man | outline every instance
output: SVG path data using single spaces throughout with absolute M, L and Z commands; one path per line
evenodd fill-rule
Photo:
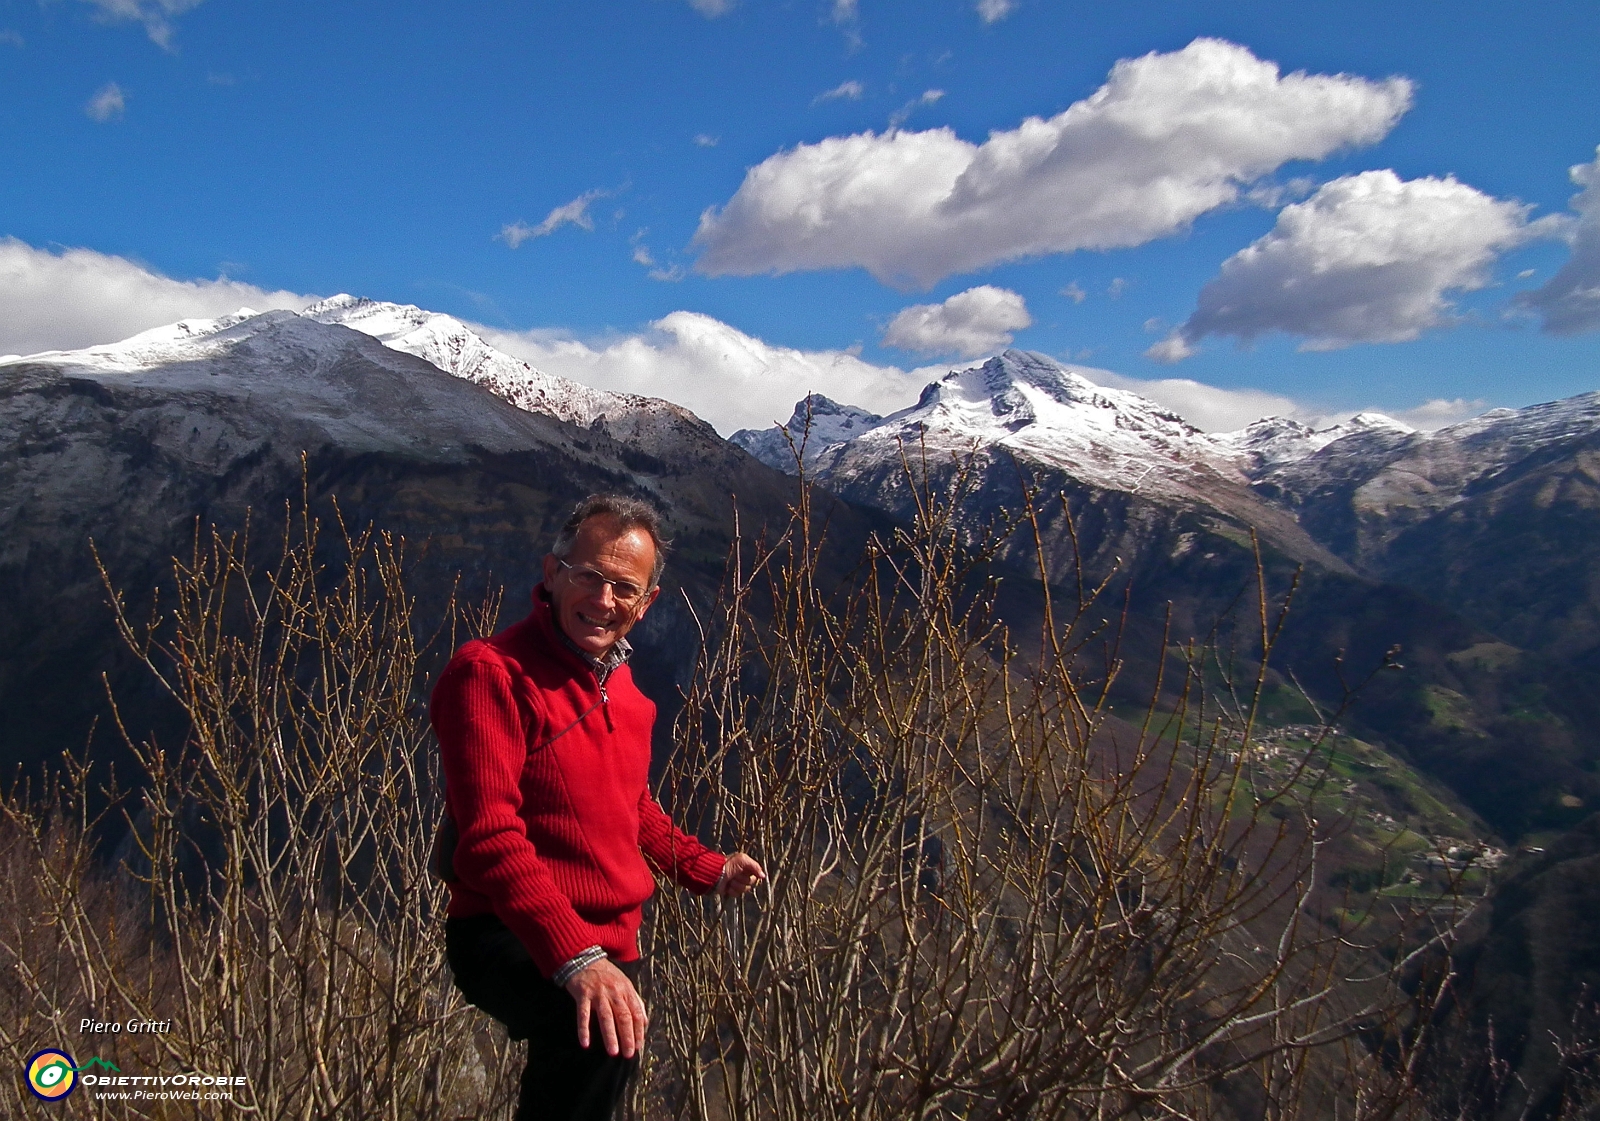
M 546 558 L 530 616 L 489 639 L 469 642 L 451 659 L 432 696 L 431 717 L 442 752 L 449 817 L 457 836 L 445 862 L 453 876 L 446 931 L 448 960 L 463 996 L 505 1024 L 512 1038 L 530 1040 L 517 1119 L 609 1119 L 636 1068 L 648 1016 L 636 988 L 641 905 L 654 888 L 650 865 L 690 891 L 740 895 L 764 878 L 760 864 L 742 852 L 725 858 L 675 827 L 647 791 L 654 706 L 632 683 L 627 636 L 658 596 L 666 549 L 654 511 L 640 501 L 594 495 L 578 505 Z

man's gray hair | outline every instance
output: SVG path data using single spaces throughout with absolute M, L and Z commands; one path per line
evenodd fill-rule
M 623 531 L 638 528 L 645 530 L 653 542 L 655 557 L 650 582 L 652 588 L 658 584 L 664 567 L 671 542 L 662 535 L 660 516 L 652 506 L 640 500 L 620 495 L 599 494 L 589 496 L 580 502 L 559 532 L 551 551 L 558 558 L 564 559 L 569 555 L 582 524 L 590 518 L 601 516 L 612 517 Z

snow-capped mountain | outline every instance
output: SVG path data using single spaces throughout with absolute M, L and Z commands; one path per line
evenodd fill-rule
M 1213 480 L 1220 472 L 1239 484 L 1245 481 L 1232 454 L 1176 415 L 1135 394 L 1098 386 L 1078 372 L 1043 355 L 1011 349 L 979 366 L 952 372 L 927 387 L 915 405 L 880 419 L 853 409 L 847 424 L 814 423 L 806 458 L 819 464 L 825 474 L 847 473 L 877 459 L 899 459 L 901 446 L 946 454 L 999 450 L 1044 467 L 1062 470 L 1091 485 L 1150 494 L 1183 492 Z M 745 431 L 732 438 L 773 465 L 794 469 L 787 442 L 780 449 L 769 439 L 778 435 Z M 793 434 L 803 425 L 806 402 L 801 401 L 787 427 Z M 843 408 L 830 402 L 826 421 Z
M 1258 490 L 1292 513 L 1337 551 L 1358 564 L 1371 564 L 1398 532 L 1459 505 L 1479 501 L 1520 477 L 1561 462 L 1580 446 L 1600 434 L 1600 394 L 1593 393 L 1516 410 L 1500 409 L 1426 434 L 1392 424 L 1358 424 L 1368 413 L 1340 427 L 1347 430 L 1309 454 L 1265 462 L 1254 474 Z
M 270 554 L 286 509 L 306 488 L 319 516 L 331 517 L 330 495 L 352 529 L 372 523 L 406 538 L 414 591 L 435 609 L 461 573 L 467 587 L 506 585 L 506 621 L 516 617 L 556 529 L 578 499 L 591 492 L 624 491 L 655 501 L 680 545 L 667 577 L 703 602 L 718 585 L 734 522 L 729 492 L 737 492 L 745 526 L 786 519 L 795 483 L 727 444 L 708 426 L 673 407 L 651 402 L 615 418 L 605 396 L 568 395 L 567 406 L 605 409 L 584 425 L 512 402 L 476 379 L 455 374 L 360 331 L 286 311 L 218 318 L 182 321 L 108 346 L 0 359 L 0 713 L 0 766 L 81 748 L 104 693 L 97 676 L 104 670 L 126 688 L 128 719 L 165 719 L 169 710 L 139 706 L 149 682 L 122 660 L 88 541 L 139 617 L 155 584 L 171 577 L 171 557 L 188 555 L 197 525 L 256 526 L 252 539 Z M 643 673 L 657 675 L 655 695 L 670 700 L 692 666 L 698 633 L 680 595 L 669 595 L 637 629 Z M 833 520 L 843 528 L 860 518 L 846 510 Z M 184 733 L 163 725 L 163 742 Z
M 1016 501 L 1018 464 L 1047 492 L 1118 495 L 1143 511 L 1125 529 L 1101 541 L 1109 556 L 1126 554 L 1151 533 L 1168 541 L 1162 548 L 1189 549 L 1198 539 L 1172 528 L 1171 515 L 1208 519 L 1247 539 L 1252 527 L 1283 553 L 1341 571 L 1345 565 L 1312 541 L 1288 515 L 1261 500 L 1250 484 L 1259 453 L 1203 433 L 1178 416 L 1133 393 L 1096 385 L 1080 372 L 1041 354 L 1010 350 L 975 367 L 953 371 L 927 387 L 914 405 L 884 418 L 812 397 L 805 461 L 815 480 L 844 497 L 903 515 L 914 502 L 904 484 L 903 455 L 925 463 L 937 474 L 969 456 L 984 476 L 979 516 Z M 782 433 L 745 430 L 732 439 L 771 465 L 794 471 L 794 455 Z M 785 428 L 796 442 L 805 428 L 808 403 L 802 400 Z M 1313 440 L 1299 441 L 1308 453 Z
M 1211 439 L 1221 447 L 1237 452 L 1245 457 L 1245 471 L 1253 478 L 1258 478 L 1266 472 L 1305 459 L 1338 440 L 1353 436 L 1363 446 L 1375 439 L 1385 441 L 1410 435 L 1415 429 L 1384 414 L 1368 411 L 1359 413 L 1342 423 L 1319 429 L 1288 418 L 1274 416 L 1263 418 L 1236 432 L 1211 435 Z
M 800 453 L 808 469 L 826 451 L 878 426 L 885 418 L 857 407 L 838 403 L 823 395 L 812 393 L 797 403 L 790 419 L 782 428 L 744 429 L 735 432 L 729 439 L 768 465 L 794 474 L 796 452 Z
M 157 395 L 194 421 L 189 444 L 199 446 L 197 438 L 221 441 L 212 451 L 225 459 L 236 447 L 275 439 L 293 457 L 301 450 L 331 445 L 345 451 L 397 451 L 430 456 L 458 456 L 466 445 L 501 451 L 526 446 L 533 428 L 558 439 L 550 417 L 485 407 L 481 391 L 463 393 L 464 385 L 430 364 L 372 340 L 288 311 L 254 312 L 244 309 L 234 315 L 208 320 L 188 320 L 147 331 L 121 342 L 70 352 L 51 352 L 0 361 L 0 376 L 8 375 L 8 388 L 23 387 L 39 374 L 80 387 L 96 385 L 116 394 Z M 249 409 L 234 411 L 237 401 L 249 402 Z
M 218 376 L 238 376 L 246 369 L 308 370 L 290 354 L 326 345 L 326 332 L 295 330 L 294 321 L 351 328 L 380 342 L 387 350 L 420 358 L 434 368 L 485 389 L 523 411 L 587 427 L 598 421 L 625 428 L 688 424 L 704 429 L 704 424 L 683 408 L 661 399 L 598 390 L 540 370 L 496 348 L 455 318 L 415 307 L 338 294 L 299 313 L 273 312 L 262 315 L 248 308 L 218 319 L 190 319 L 153 329 L 119 342 L 73 351 L 0 358 L 0 364 L 52 362 L 81 371 L 130 374 L 160 369 L 168 379 L 175 367 L 229 355 Z M 384 412 L 381 402 L 373 402 L 377 412 Z M 402 415 L 399 424 L 410 427 Z
M 894 510 L 906 496 L 897 494 L 903 452 L 939 465 L 973 454 L 986 461 L 1022 464 L 1040 476 L 1166 508 L 1217 513 L 1244 530 L 1254 526 L 1293 555 L 1343 567 L 1310 541 L 1288 517 L 1260 500 L 1250 485 L 1260 464 L 1303 457 L 1345 433 L 1316 433 L 1291 421 L 1222 438 L 1204 433 L 1175 414 L 1134 393 L 1097 385 L 1081 372 L 1041 354 L 1010 350 L 979 365 L 954 371 L 927 386 L 916 404 L 883 418 L 829 402 L 818 424 L 816 404 L 806 455 L 807 466 L 822 484 L 849 498 Z M 773 466 L 794 471 L 793 455 L 780 433 L 746 431 L 732 439 Z M 807 402 L 801 401 L 786 428 L 797 438 L 803 428 Z
M 1259 493 L 1294 516 L 1318 540 L 1360 570 L 1376 578 L 1399 582 L 1481 619 L 1520 647 L 1600 652 L 1600 392 L 1514 410 L 1502 409 L 1429 433 L 1371 432 L 1334 441 L 1311 455 L 1261 473 L 1256 484 Z
M 1253 481 L 1270 471 L 1305 459 L 1338 441 L 1353 437 L 1362 447 L 1374 437 L 1388 444 L 1415 430 L 1381 413 L 1363 412 L 1342 423 L 1318 430 L 1288 418 L 1268 417 L 1234 433 L 1207 434 L 1137 393 L 1097 385 L 1080 370 L 1040 354 L 1010 350 L 976 367 L 954 371 L 927 387 L 916 404 L 884 418 L 816 395 L 800 401 L 785 428 L 797 445 L 811 413 L 805 458 L 808 465 L 894 454 L 901 445 L 961 453 L 977 449 L 1001 449 L 1029 462 L 1066 471 L 1085 484 L 1177 498 L 1219 477 L 1235 482 Z M 791 445 L 777 429 L 739 431 L 730 438 L 773 467 L 794 471 Z
M 1214 509 L 1265 531 L 1288 514 L 1323 545 L 1358 566 L 1393 533 L 1480 493 L 1489 480 L 1538 455 L 1600 432 L 1600 393 L 1518 410 L 1499 410 L 1428 434 L 1380 413 L 1365 412 L 1321 430 L 1283 417 L 1266 417 L 1235 433 L 1207 434 L 1135 393 L 1099 386 L 1082 372 L 1043 355 L 1013 350 L 929 384 L 915 405 L 883 418 L 818 396 L 799 403 L 785 430 L 743 430 L 731 438 L 774 468 L 795 470 L 789 439 L 799 442 L 810 414 L 805 465 L 822 483 L 861 501 L 874 501 L 868 479 L 885 480 L 901 463 L 902 449 L 938 457 L 1003 454 L 1036 469 L 1060 473 L 1080 485 L 1161 504 Z
M 1466 606 L 1524 646 L 1600 647 L 1600 392 L 1515 410 L 1502 409 L 1432 432 L 1421 432 L 1379 413 L 1364 413 L 1320 430 L 1286 418 L 1265 418 L 1235 433 L 1206 434 L 1136 394 L 1095 385 L 1084 373 L 1042 355 L 1011 351 L 931 383 L 915 405 L 883 418 L 831 402 L 810 404 L 813 422 L 805 460 L 813 478 L 849 499 L 904 515 L 914 506 L 903 479 L 902 450 L 942 471 L 957 457 L 974 456 L 984 481 L 970 499 L 979 518 L 1020 500 L 1015 463 L 1046 493 L 1072 493 L 1078 517 L 1101 528 L 1081 541 L 1105 563 L 1161 553 L 1174 560 L 1197 548 L 1209 532 L 1236 540 L 1252 529 L 1269 548 L 1333 571 L 1356 571 L 1376 580 L 1397 581 L 1441 603 Z M 773 466 L 794 471 L 792 452 L 780 433 L 745 431 L 733 439 Z M 796 439 L 803 428 L 807 403 L 802 401 L 786 428 Z
M 541 370 L 494 347 L 456 318 L 416 307 L 339 294 L 307 308 L 301 315 L 320 323 L 349 327 L 375 338 L 392 349 L 420 357 L 440 369 L 481 386 L 522 409 L 554 417 L 586 427 L 601 419 L 614 423 L 628 419 L 702 423 L 687 410 L 663 399 L 607 392 Z
M 49 351 L 26 356 L 12 355 L 0 356 L 0 367 L 44 363 L 110 372 L 124 372 L 166 364 L 199 360 L 222 353 L 229 348 L 229 341 L 218 337 L 221 333 L 261 314 L 246 307 L 231 315 L 213 319 L 187 319 L 145 331 L 123 340 L 72 351 Z M 270 313 L 279 319 L 291 313 Z

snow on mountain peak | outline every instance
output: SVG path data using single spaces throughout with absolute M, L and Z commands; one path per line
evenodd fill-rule
M 1259 419 L 1240 431 L 1213 435 L 1211 439 L 1219 446 L 1244 457 L 1246 473 L 1257 479 L 1268 472 L 1308 459 L 1332 444 L 1353 436 L 1365 446 L 1375 440 L 1391 444 L 1395 439 L 1416 435 L 1415 429 L 1385 414 L 1365 410 L 1340 423 L 1319 429 L 1288 418 L 1275 416 Z
M 186 319 L 147 330 L 120 341 L 69 351 L 49 351 L 27 356 L 7 356 L 0 364 L 22 361 L 56 362 L 77 368 L 112 373 L 125 373 L 151 369 L 159 366 L 203 360 L 222 354 L 244 338 L 252 337 L 264 327 L 298 319 L 293 313 L 286 311 L 257 312 L 246 307 L 232 314 L 212 319 Z
M 1049 429 L 1140 432 L 1159 438 L 1184 439 L 1198 435 L 1198 430 L 1175 414 L 1134 393 L 1102 387 L 1076 371 L 1042 354 L 1010 349 L 978 367 L 952 372 L 936 383 L 931 400 L 926 397 L 919 405 L 943 405 L 950 419 L 1003 439 L 995 429 L 996 425 L 1013 434 L 1036 424 Z M 985 409 L 995 419 L 980 418 Z
M 1266 470 L 1305 458 L 1339 437 L 1333 430 L 1318 431 L 1310 426 L 1286 417 L 1270 416 L 1255 421 L 1241 431 L 1216 434 L 1210 438 L 1220 447 L 1244 456 L 1253 470 Z
M 915 425 L 981 444 L 1009 442 L 1025 431 L 1024 444 L 1046 433 L 1140 432 L 1163 438 L 1187 439 L 1199 434 L 1193 426 L 1137 394 L 1099 386 L 1075 370 L 1041 354 L 1010 349 L 979 366 L 953 371 L 927 386 L 916 404 L 885 419 L 885 425 Z
M 545 372 L 494 347 L 464 323 L 450 316 L 415 307 L 341 294 L 318 302 L 300 313 L 282 310 L 258 313 L 249 308 L 215 319 L 187 319 L 145 331 L 115 343 L 71 351 L 52 351 L 30 356 L 0 355 L 0 365 L 37 360 L 106 373 L 128 373 L 204 361 L 224 355 L 244 343 L 259 353 L 316 351 L 331 346 L 330 335 L 313 325 L 340 326 L 365 334 L 392 351 L 418 357 L 450 375 L 477 384 L 520 409 L 587 427 L 602 419 L 635 434 L 653 432 L 663 420 L 709 427 L 684 408 L 661 399 L 602 391 Z
M 1310 458 L 1330 445 L 1350 437 L 1352 453 L 1417 438 L 1413 429 L 1382 413 L 1364 412 L 1322 430 L 1286 417 L 1264 417 L 1238 432 L 1209 434 L 1136 393 L 1099 385 L 1082 371 L 1038 353 L 1010 350 L 979 365 L 952 371 L 927 386 L 915 405 L 883 418 L 818 397 L 800 402 L 785 429 L 798 442 L 810 409 L 811 426 L 804 457 L 824 478 L 831 473 L 849 475 L 899 457 L 899 446 L 924 447 L 942 454 L 1000 450 L 1045 467 L 1061 470 L 1090 485 L 1178 500 L 1249 485 L 1267 473 Z M 780 431 L 736 433 L 732 439 L 771 465 L 793 471 L 793 453 Z
M 730 436 L 729 441 L 741 447 L 769 466 L 791 473 L 795 470 L 794 455 L 797 448 L 802 450 L 804 462 L 809 466 L 825 451 L 866 431 L 880 423 L 885 418 L 854 406 L 842 404 L 820 394 L 812 393 L 797 403 L 790 419 L 782 428 L 742 429 Z
M 1113 489 L 1182 496 L 1220 476 L 1243 484 L 1237 452 L 1220 444 L 1175 414 L 1134 393 L 1100 386 L 1073 368 L 1042 354 L 1010 349 L 980 365 L 951 372 L 926 388 L 918 402 L 826 451 L 825 470 L 851 470 L 850 465 L 897 454 L 896 443 L 958 454 L 995 448 L 1047 467 L 1061 469 L 1088 483 Z
M 1359 430 L 1388 430 L 1403 434 L 1410 434 L 1416 432 L 1415 428 L 1385 414 L 1374 411 L 1364 411 L 1354 415 L 1341 425 L 1337 425 L 1334 429 Z
M 456 318 L 424 309 L 341 294 L 309 307 L 300 314 L 321 323 L 345 326 L 366 333 L 392 349 L 420 357 L 448 373 L 480 385 L 522 409 L 586 426 L 603 417 L 643 411 L 685 411 L 659 399 L 610 393 L 541 370 L 494 347 Z
M 385 342 L 403 337 L 426 324 L 436 315 L 413 305 L 399 305 L 341 293 L 312 305 L 301 312 L 302 316 L 321 322 L 351 327 Z

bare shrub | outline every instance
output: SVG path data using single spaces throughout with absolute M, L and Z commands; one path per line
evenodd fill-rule
M 1581 988 L 1565 1031 L 1525 1040 L 1525 1047 L 1548 1047 L 1541 1061 L 1528 1065 L 1525 1056 L 1506 1056 L 1492 1017 L 1478 1027 L 1470 1024 L 1466 1008 L 1454 1007 L 1439 1044 L 1428 1053 L 1418 1082 L 1432 1116 L 1445 1121 L 1589 1121 L 1600 1116 L 1600 1006 Z M 1531 1087 L 1512 1061 L 1518 1057 L 1540 1075 Z
M 1312 914 L 1320 831 L 1312 810 L 1323 775 L 1313 751 L 1287 783 L 1263 789 L 1250 765 L 1254 706 L 1282 617 L 1259 588 L 1253 679 L 1226 682 L 1243 701 L 1218 711 L 1206 668 L 1239 664 L 1195 643 L 1180 651 L 1176 709 L 1148 711 L 1141 728 L 1110 720 L 1105 705 L 1118 668 L 1114 635 L 1096 627 L 1092 588 L 1059 620 L 1047 601 L 1042 635 L 1026 649 L 997 621 L 987 562 L 1013 530 L 1040 535 L 1032 509 L 978 545 L 962 516 L 967 473 L 918 489 L 916 524 L 874 545 L 844 588 L 822 587 L 817 576 L 825 533 L 803 498 L 785 534 L 732 554 L 719 611 L 703 625 L 708 649 L 686 698 L 661 799 L 705 834 L 762 855 L 771 880 L 739 903 L 659 895 L 649 927 L 654 1048 L 634 1109 L 645 1116 L 718 1119 L 1298 1116 L 1381 1117 L 1405 1111 L 1415 1036 L 1401 1030 L 1410 998 L 1396 984 L 1413 955 L 1386 964 L 1351 926 Z M 1389 1043 L 1386 1058 L 1359 1042 L 1358 1033 Z
M 3 802 L 4 901 L 0 906 L 0 1044 L 17 1065 L 42 1046 L 69 1046 L 80 1064 L 94 1054 L 130 1075 L 208 1074 L 247 1078 L 229 1104 L 97 1099 L 93 1090 L 75 1095 L 97 1117 L 230 1115 L 242 1107 L 272 1118 L 454 1118 L 495 1113 L 514 1095 L 515 1063 L 505 1039 L 456 998 L 442 957 L 443 890 L 425 868 L 442 798 L 437 763 L 423 711 L 431 655 L 454 648 L 454 627 L 419 635 L 404 582 L 404 543 L 370 530 L 352 535 L 340 522 L 330 543 L 304 505 L 286 524 L 280 558 L 267 572 L 252 569 L 248 534 L 197 533 L 191 557 L 175 562 L 170 600 L 143 625 L 127 617 L 120 594 L 111 593 L 121 636 L 187 716 L 189 735 L 178 747 L 127 740 L 141 772 L 132 791 L 98 799 L 86 767 L 71 760 L 38 799 L 17 788 Z M 497 605 L 492 600 L 473 610 L 449 609 L 446 619 L 480 633 L 492 629 Z M 37 1104 L 15 1078 L 0 1088 L 0 1112 L 17 1117 Z M 84 1017 L 107 1022 L 149 1021 L 171 1030 L 83 1034 Z M 114 823 L 124 836 L 115 861 L 95 849 Z
M 734 905 L 663 892 L 646 927 L 652 1039 L 633 1105 L 636 1114 L 704 1119 L 1191 1116 L 1380 1118 L 1404 1110 L 1419 1036 L 1397 981 L 1413 957 L 1383 962 L 1349 922 L 1327 923 L 1317 905 L 1316 753 L 1286 781 L 1263 786 L 1251 765 L 1253 706 L 1280 619 L 1259 588 L 1259 651 L 1237 664 L 1202 643 L 1172 650 L 1182 681 L 1134 727 L 1108 717 L 1107 698 L 1118 669 L 1114 634 L 1094 625 L 1093 588 L 1025 645 L 998 623 L 989 561 L 1009 527 L 985 545 L 960 524 L 961 480 L 945 490 L 922 486 L 916 524 L 873 545 L 842 589 L 819 581 L 825 536 L 803 493 L 787 531 L 760 542 L 734 540 L 724 598 L 704 623 L 705 650 L 685 702 L 661 795 L 670 812 L 709 838 L 747 846 L 767 864 L 771 882 Z M 399 541 L 340 525 L 330 544 L 303 505 L 272 568 L 253 569 L 246 537 L 210 532 L 174 570 L 170 603 L 141 624 L 112 596 L 123 638 L 189 718 L 189 736 L 175 747 L 126 738 L 142 773 L 127 791 L 100 791 L 85 764 L 69 759 L 43 789 L 13 788 L 0 803 L 0 1047 L 18 1065 L 40 1047 L 68 1044 L 133 1074 L 207 1073 L 247 1077 L 230 1103 L 111 1101 L 80 1093 L 68 1107 L 98 1117 L 426 1118 L 507 1116 L 515 1095 L 518 1049 L 453 993 L 442 957 L 443 890 L 425 871 L 441 793 L 423 708 L 431 666 L 465 634 L 492 630 L 498 604 L 448 610 L 444 627 L 418 628 Z M 79 1019 L 170 1023 L 170 1031 L 83 1035 Z M 18 1080 L 0 1086 L 0 1112 L 21 1116 L 36 1105 Z M 125 838 L 116 853 L 101 851 L 112 823 Z

